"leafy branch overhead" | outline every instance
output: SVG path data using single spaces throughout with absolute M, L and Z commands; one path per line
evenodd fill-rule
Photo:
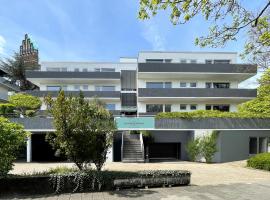
M 138 15 L 140 19 L 144 20 L 156 15 L 161 10 L 169 10 L 170 14 L 170 20 L 174 25 L 186 23 L 197 16 L 203 17 L 204 19 L 212 24 L 209 28 L 209 33 L 205 36 L 201 36 L 195 39 L 195 44 L 204 47 L 208 46 L 213 47 L 217 47 L 225 45 L 228 41 L 236 40 L 241 30 L 246 31 L 248 36 L 248 38 L 245 44 L 245 49 L 242 55 L 243 57 L 247 56 L 251 57 L 253 61 L 259 62 L 260 66 L 267 67 L 270 63 L 270 21 L 269 17 L 270 1 L 266 0 L 264 5 L 258 10 L 254 10 L 246 8 L 243 3 L 253 3 L 252 1 L 224 0 L 140 0 L 140 6 Z

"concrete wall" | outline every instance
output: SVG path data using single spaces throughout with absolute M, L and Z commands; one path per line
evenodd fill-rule
M 218 162 L 228 162 L 232 161 L 243 160 L 249 158 L 249 138 L 252 137 L 270 137 L 270 130 L 229 130 L 227 131 L 223 130 L 225 131 L 220 131 L 218 139 L 218 143 L 219 153 L 217 154 L 220 154 L 215 161 Z
M 194 135 L 193 131 L 151 131 L 152 135 L 154 138 L 154 142 L 159 143 L 181 143 L 181 160 L 188 160 L 188 156 L 186 151 L 185 149 L 187 144 L 190 139 L 193 139 Z

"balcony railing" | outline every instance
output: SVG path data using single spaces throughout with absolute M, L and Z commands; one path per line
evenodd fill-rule
M 257 95 L 257 90 L 255 89 L 236 89 L 216 88 L 139 88 L 138 93 L 138 97 L 146 97 L 150 98 L 157 97 L 161 97 L 159 98 L 166 97 L 185 98 L 202 97 L 209 98 L 213 97 L 214 98 L 221 97 L 225 98 L 236 97 L 255 98 Z

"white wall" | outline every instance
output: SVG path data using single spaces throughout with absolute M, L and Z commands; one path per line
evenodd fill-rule
M 214 59 L 219 60 L 227 60 L 227 59 L 231 60 L 231 63 L 237 63 L 237 53 L 235 52 L 139 52 L 138 62 L 145 62 L 147 58 L 148 59 L 172 59 L 172 62 L 177 63 L 179 63 L 181 59 L 186 59 L 188 63 L 189 63 L 191 59 L 193 59 L 197 60 L 197 63 L 205 63 L 205 60 L 209 59 L 214 60 Z

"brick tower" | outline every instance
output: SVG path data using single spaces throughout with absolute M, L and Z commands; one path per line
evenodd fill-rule
M 32 69 L 39 68 L 39 63 L 38 49 L 34 47 L 33 42 L 31 42 L 31 40 L 28 36 L 28 34 L 25 34 L 25 37 L 23 41 L 22 39 L 22 43 L 20 47 L 20 55 L 29 68 L 34 68 Z

